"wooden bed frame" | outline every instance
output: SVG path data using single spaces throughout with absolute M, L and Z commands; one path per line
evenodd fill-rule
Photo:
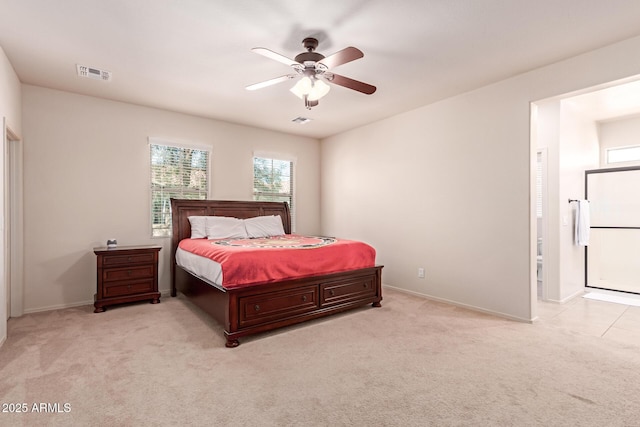
M 179 290 L 196 305 L 223 325 L 227 347 L 239 346 L 239 338 L 248 335 L 263 332 L 340 312 L 367 304 L 377 307 L 381 306 L 381 275 L 382 265 L 339 273 L 328 274 L 269 283 L 258 283 L 243 288 L 226 290 L 189 273 L 176 264 L 175 256 L 179 241 L 191 236 L 189 216 L 226 216 L 244 219 L 263 215 L 281 215 L 285 233 L 291 234 L 291 219 L 287 203 L 272 202 L 193 200 L 171 199 L 173 233 L 171 251 L 171 295 L 175 297 Z

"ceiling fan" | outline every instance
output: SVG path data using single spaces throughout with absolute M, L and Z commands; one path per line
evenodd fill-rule
M 306 109 L 310 109 L 318 104 L 318 100 L 329 92 L 330 88 L 325 81 L 369 95 L 376 91 L 376 87 L 329 71 L 330 69 L 363 57 L 363 52 L 354 47 L 348 47 L 326 57 L 315 51 L 318 45 L 318 40 L 312 37 L 304 38 L 302 43 L 306 51 L 297 55 L 294 60 L 265 48 L 257 47 L 251 50 L 256 53 L 290 66 L 296 73 L 288 74 L 258 83 L 246 87 L 247 90 L 254 90 L 266 87 L 302 76 L 296 85 L 290 90 L 304 101 Z

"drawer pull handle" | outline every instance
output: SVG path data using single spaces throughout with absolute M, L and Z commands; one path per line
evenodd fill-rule
M 259 311 L 260 310 L 260 306 L 256 304 L 254 307 L 255 312 L 256 311 Z
M 307 296 L 305 295 L 302 296 L 302 301 L 305 302 L 307 301 Z
M 363 287 L 366 288 L 367 288 L 367 284 L 365 283 L 363 283 Z
M 132 271 L 130 270 L 128 270 L 127 273 L 128 275 L 132 275 Z
M 128 289 L 131 289 L 132 286 L 130 285 L 128 285 Z
M 128 261 L 132 261 L 132 257 L 128 257 Z
M 335 292 L 332 288 L 329 292 L 331 296 L 334 296 L 335 294 Z

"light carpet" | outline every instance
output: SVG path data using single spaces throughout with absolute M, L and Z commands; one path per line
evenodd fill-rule
M 381 308 L 361 308 L 348 313 L 244 339 L 238 348 L 226 349 L 221 328 L 183 298 L 164 297 L 161 304 L 135 304 L 111 308 L 98 315 L 88 306 L 27 315 L 9 321 L 9 338 L 0 350 L 0 399 L 1 403 L 58 403 L 61 412 L 0 413 L 0 426 L 68 425 L 87 426 L 201 425 L 206 426 L 633 426 L 640 424 L 640 346 L 570 332 L 542 322 L 531 324 L 514 322 L 386 289 Z

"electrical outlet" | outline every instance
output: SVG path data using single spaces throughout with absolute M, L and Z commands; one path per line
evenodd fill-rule
M 418 278 L 425 278 L 425 269 L 423 268 L 418 268 Z

